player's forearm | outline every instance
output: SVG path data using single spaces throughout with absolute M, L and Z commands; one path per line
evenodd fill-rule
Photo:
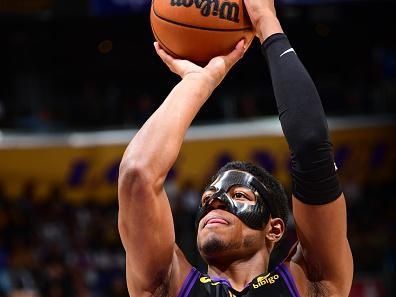
M 298 155 L 302 154 L 304 149 L 302 146 L 309 145 L 312 140 L 306 138 L 311 137 L 320 138 L 320 140 L 328 138 L 328 132 L 326 119 L 319 94 L 311 77 L 297 55 L 284 34 L 275 34 L 266 40 L 262 47 L 264 53 L 270 70 L 273 88 L 282 127 L 289 144 L 293 152 Z
M 176 160 L 179 152 L 186 132 L 192 121 L 202 106 L 206 101 L 215 88 L 215 84 L 207 78 L 199 74 L 188 74 L 182 81 L 177 84 L 162 104 L 147 121 L 135 136 L 128 146 L 123 158 L 121 168 L 128 169 L 132 167 L 145 168 L 153 178 L 165 179 L 166 175 Z
M 279 33 L 283 33 L 283 30 L 277 17 L 276 16 L 275 11 L 271 11 L 269 10 L 264 13 L 263 13 L 261 18 L 259 20 L 256 29 L 256 34 L 259 39 L 261 44 L 269 37 L 274 34 Z
M 275 34 L 266 39 L 262 47 L 269 66 L 280 119 L 282 128 L 292 153 L 293 194 L 302 201 L 309 204 L 325 204 L 339 197 L 342 192 L 335 172 L 332 146 L 330 142 L 326 118 L 319 95 L 314 83 L 284 34 Z

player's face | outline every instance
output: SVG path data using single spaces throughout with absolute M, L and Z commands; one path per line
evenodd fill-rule
M 197 245 L 202 256 L 207 259 L 221 255 L 223 257 L 227 255 L 231 256 L 239 253 L 254 252 L 261 248 L 265 241 L 265 228 L 262 230 L 256 230 L 249 227 L 245 224 L 235 215 L 226 210 L 225 203 L 217 198 L 210 202 L 211 209 L 199 222 L 198 226 Z M 231 186 L 226 195 L 243 207 L 244 205 L 249 206 L 257 204 L 257 196 L 252 190 L 247 187 L 239 186 Z M 210 189 L 203 193 L 202 198 L 202 205 L 204 205 L 211 197 L 215 191 Z
M 236 170 L 230 170 L 221 173 L 211 185 L 207 187 L 203 196 L 201 205 L 198 210 L 196 221 L 197 226 L 200 221 L 208 212 L 212 210 L 217 201 L 222 203 L 222 208 L 238 217 L 243 222 L 248 226 L 254 229 L 263 229 L 270 216 L 270 211 L 268 202 L 264 199 L 271 194 L 263 184 L 252 175 L 247 172 Z M 231 191 L 237 187 L 245 190 L 238 192 Z

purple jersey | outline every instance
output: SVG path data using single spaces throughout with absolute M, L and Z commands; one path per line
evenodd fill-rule
M 232 288 L 230 284 L 226 279 L 212 278 L 200 272 L 193 267 L 186 279 L 177 297 L 268 297 L 300 297 L 293 278 L 285 264 L 282 263 L 276 267 L 274 271 L 261 274 L 256 277 L 240 292 L 239 292 Z

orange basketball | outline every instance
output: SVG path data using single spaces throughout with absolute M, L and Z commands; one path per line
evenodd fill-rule
M 150 17 L 153 34 L 164 50 L 173 56 L 179 58 L 187 59 L 200 64 L 205 64 L 213 57 L 230 53 L 240 39 L 245 39 L 245 45 L 249 46 L 254 36 L 251 24 L 242 0 L 152 0 Z

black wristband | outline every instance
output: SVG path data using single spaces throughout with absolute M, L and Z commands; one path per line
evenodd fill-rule
M 326 204 L 336 199 L 341 195 L 341 190 L 334 165 L 334 159 L 325 115 L 320 98 L 314 83 L 292 47 L 286 35 L 282 33 L 272 35 L 264 41 L 261 48 L 268 64 L 282 128 L 292 154 L 292 164 L 291 169 L 292 173 L 293 191 L 294 196 L 303 202 L 309 204 Z

